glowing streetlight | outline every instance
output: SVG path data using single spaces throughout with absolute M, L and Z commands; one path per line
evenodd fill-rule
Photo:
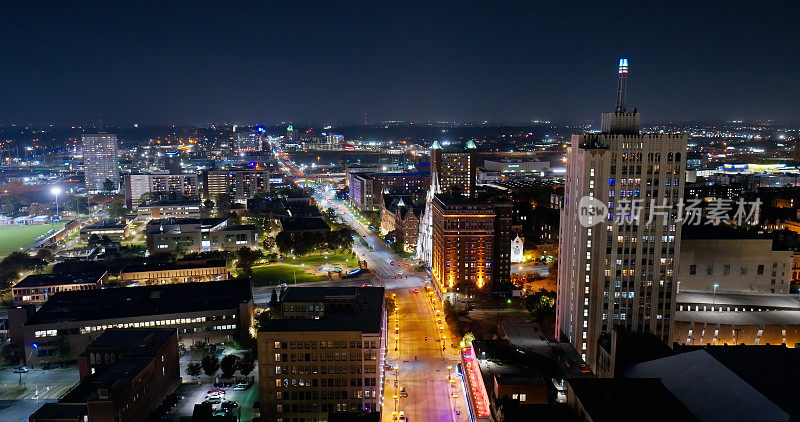
M 60 215 L 59 214 L 58 201 L 58 196 L 61 192 L 61 188 L 57 187 L 53 187 L 52 189 L 51 187 L 51 193 L 55 196 L 56 210 L 56 216 Z

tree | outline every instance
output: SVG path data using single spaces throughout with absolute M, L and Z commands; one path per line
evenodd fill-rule
M 395 298 L 391 296 L 387 296 L 385 299 L 385 308 L 387 312 L 388 315 L 392 315 L 394 313 L 396 304 L 395 303 Z
M 256 362 L 254 357 L 252 353 L 246 353 L 243 358 L 238 361 L 237 365 L 237 369 L 241 375 L 246 377 L 248 375 L 255 369 Z
M 122 202 L 114 202 L 109 205 L 108 209 L 108 213 L 110 217 L 115 218 L 119 218 L 124 217 L 127 213 L 125 206 Z
M 262 258 L 263 254 L 260 250 L 254 250 L 247 247 L 242 247 L 236 252 L 237 258 L 237 262 L 236 264 L 237 268 L 241 269 L 243 273 L 249 277 L 253 275 L 252 267 L 255 262 Z
M 555 309 L 556 293 L 542 288 L 537 292 L 527 297 L 525 305 L 526 308 L 531 314 L 535 322 L 541 322 L 550 317 L 555 317 Z
M 196 378 L 200 376 L 203 372 L 203 367 L 201 362 L 190 362 L 187 366 L 186 371 L 187 375 L 192 376 L 190 377 Z
M 279 299 L 276 291 L 273 287 L 269 301 L 269 306 L 271 311 L 272 310 L 277 309 Z
M 114 182 L 110 179 L 107 178 L 103 183 L 103 190 L 107 192 L 108 192 L 116 190 L 116 186 Z
M 17 197 L 13 196 L 6 196 L 6 197 L 2 206 L 2 213 L 10 217 L 17 217 L 20 213 L 20 209 L 21 205 Z
M 200 341 L 195 343 L 190 346 L 190 354 L 197 359 L 201 359 L 207 355 L 208 355 L 208 344 L 204 342 Z
M 205 355 L 202 360 L 201 363 L 204 373 L 211 378 L 215 376 L 220 368 L 220 361 L 216 356 L 212 355 Z
M 50 261 L 52 258 L 52 251 L 48 249 L 41 249 L 37 251 L 36 258 L 40 259 L 44 261 Z
M 66 360 L 70 356 L 72 349 L 70 343 L 66 337 L 60 337 L 56 340 L 55 349 L 55 355 L 56 359 L 61 360 Z
M 223 357 L 220 363 L 220 367 L 222 372 L 222 376 L 225 378 L 232 378 L 235 373 L 237 369 L 237 364 L 239 360 L 238 356 L 232 355 L 227 355 Z
M 268 252 L 273 251 L 276 247 L 277 246 L 276 242 L 274 238 L 270 236 L 266 236 L 263 241 L 262 244 L 263 248 Z
M 201 212 L 204 217 L 210 216 L 211 212 L 212 212 L 215 205 L 215 203 L 210 199 L 205 199 L 207 200 L 203 201 Z
M 216 205 L 218 213 L 223 213 L 230 210 L 233 204 L 233 200 L 231 196 L 227 194 L 219 194 L 216 198 Z

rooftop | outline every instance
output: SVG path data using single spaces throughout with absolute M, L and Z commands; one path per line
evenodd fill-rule
M 154 357 L 142 357 L 138 358 L 125 358 L 117 361 L 114 365 L 99 373 L 90 376 L 84 379 L 59 401 L 66 403 L 83 403 L 100 400 L 99 389 L 108 389 L 108 397 L 113 398 L 135 378 L 153 363 Z
M 741 312 L 727 311 L 723 312 L 715 311 L 675 311 L 675 320 L 679 322 L 688 322 L 716 324 L 751 325 L 800 325 L 800 310 L 792 311 L 767 311 Z
M 383 315 L 384 287 L 289 287 L 281 300 L 285 303 L 290 302 L 324 302 L 327 297 L 336 296 L 356 296 L 355 311 L 350 313 L 325 312 L 321 319 L 272 319 L 261 325 L 259 332 L 321 331 L 358 331 L 368 333 L 380 333 Z
M 13 287 L 15 288 L 28 288 L 48 286 L 55 286 L 79 284 L 96 283 L 107 273 L 104 271 L 96 271 L 98 272 L 80 273 L 75 274 L 69 273 L 32 274 L 27 276 Z
M 657 379 L 593 378 L 568 379 L 569 387 L 575 394 L 593 422 L 656 421 L 695 421 L 699 420 Z
M 157 263 L 126 266 L 121 273 L 127 273 L 149 271 L 161 271 L 183 269 L 210 268 L 215 267 L 226 267 L 226 264 L 224 260 L 211 260 L 207 261 L 201 260 L 192 260 L 183 262 L 179 261 L 174 263 Z
M 792 310 L 800 310 L 800 301 L 797 294 L 747 293 L 735 293 L 717 292 L 715 296 L 713 292 L 682 290 L 677 294 L 676 303 L 679 305 L 714 305 L 718 307 L 722 305 L 756 307 L 775 309 Z
M 85 403 L 45 403 L 30 416 L 30 420 L 36 421 L 43 420 L 61 419 L 68 420 L 72 419 L 77 420 L 81 417 L 88 414 L 87 411 L 87 407 Z
M 238 308 L 239 304 L 253 299 L 249 280 L 245 279 L 120 288 L 85 291 L 59 292 L 54 295 L 29 319 L 26 325 L 49 324 L 76 321 L 90 321 L 153 315 L 174 314 Z
M 788 421 L 790 416 L 762 394 L 703 349 L 633 365 L 625 375 L 632 378 L 659 378 L 672 393 L 702 421 Z
M 88 350 L 93 349 L 111 349 L 123 351 L 125 357 L 153 357 L 156 351 L 162 347 L 177 331 L 173 328 L 148 328 L 142 329 L 131 328 L 127 329 L 109 329 L 103 332 L 88 345 L 82 355 L 86 355 Z

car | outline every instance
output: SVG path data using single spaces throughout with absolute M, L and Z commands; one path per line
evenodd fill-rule
M 215 393 L 220 394 L 226 394 L 226 392 L 224 389 L 218 388 L 213 388 L 209 390 L 208 389 L 207 394 L 211 394 Z
M 419 289 L 415 289 L 412 291 L 416 294 L 419 293 Z
M 249 383 L 237 383 L 233 388 L 234 391 L 243 391 L 248 389 L 250 385 Z
M 398 420 L 401 421 L 406 421 L 408 420 L 405 415 L 404 411 L 400 411 L 398 416 Z
M 222 402 L 222 399 L 219 397 L 206 397 L 204 401 L 205 403 L 218 404 Z
M 17 368 L 12 372 L 17 373 L 25 373 L 29 372 L 30 369 L 26 366 L 22 366 Z
M 239 405 L 237 402 L 233 401 L 225 401 L 221 403 L 221 408 L 224 409 L 233 409 L 239 407 Z
M 392 261 L 391 260 L 390 265 L 394 265 L 394 261 Z

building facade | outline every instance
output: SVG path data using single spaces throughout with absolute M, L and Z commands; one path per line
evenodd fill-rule
M 454 193 L 470 197 L 474 196 L 477 177 L 477 171 L 478 165 L 475 145 L 471 140 L 467 145 L 465 151 L 457 151 L 443 150 L 437 141 L 431 148 L 431 171 L 437 172 L 438 179 L 442 193 Z
M 100 289 L 108 282 L 108 273 L 104 271 L 94 273 L 70 274 L 35 274 L 26 276 L 24 279 L 12 287 L 13 304 L 17 305 L 40 304 L 46 302 L 51 295 L 64 291 L 76 291 Z
M 105 190 L 105 181 L 110 180 L 113 184 L 113 190 L 118 190 L 120 181 L 119 178 L 118 153 L 117 138 L 116 134 L 84 134 L 82 137 L 82 147 L 84 162 L 85 186 L 87 191 L 94 192 Z
M 168 218 L 170 219 L 151 220 L 146 227 L 146 244 L 149 253 L 166 252 L 197 252 L 213 250 L 234 250 L 244 247 L 254 248 L 258 246 L 257 231 L 255 225 L 244 225 L 228 226 L 226 218 L 218 218 L 199 219 L 194 218 Z
M 84 422 L 119 421 L 145 421 L 180 383 L 180 372 L 177 333 L 172 329 L 112 329 L 106 331 L 89 344 L 78 358 L 80 382 L 57 403 L 47 403 L 30 417 L 31 422 L 75 421 Z
M 445 194 L 434 196 L 432 211 L 432 256 L 431 271 L 433 280 L 439 292 L 447 292 L 457 288 L 467 291 L 492 289 L 495 239 L 495 214 L 493 205 Z
M 156 265 L 150 265 L 128 266 L 120 273 L 120 278 L 123 283 L 128 284 L 135 283 L 139 285 L 183 283 L 228 280 L 229 274 L 227 267 L 224 261 L 196 262 L 193 261 L 185 262 L 172 263 Z
M 245 201 L 260 193 L 268 193 L 270 190 L 270 172 L 266 170 L 242 169 L 233 169 L 229 170 L 207 170 L 202 173 L 203 187 L 203 197 L 214 200 L 218 195 L 225 194 L 230 195 L 233 200 L 238 201 Z
M 83 291 L 63 292 L 53 296 L 40 308 L 34 312 L 31 308 L 19 308 L 9 313 L 9 331 L 13 343 L 24 348 L 27 363 L 34 364 L 61 359 L 75 359 L 89 343 L 106 330 L 113 328 L 169 328 L 177 330 L 179 339 L 187 347 L 197 341 L 212 343 L 230 340 L 234 334 L 250 335 L 254 315 L 252 294 L 249 280 L 228 280 L 202 283 L 188 283 Z
M 713 292 L 774 293 L 789 294 L 791 279 L 792 251 L 773 250 L 773 239 L 744 238 L 734 239 L 705 239 L 684 237 L 681 241 L 680 252 L 681 258 L 678 282 L 681 291 L 690 290 Z
M 192 200 L 199 201 L 198 178 L 196 174 L 133 174 L 124 176 L 126 206 L 130 209 L 140 204 L 142 195 L 146 193 L 151 193 L 154 200 Z
M 384 289 L 371 287 L 353 288 L 295 288 L 287 289 L 282 300 L 283 318 L 270 320 L 260 328 L 258 333 L 259 391 L 262 420 L 274 422 L 288 422 L 296 420 L 325 421 L 330 413 L 343 412 L 380 412 L 383 399 L 384 376 L 383 371 L 386 342 L 386 315 L 384 307 Z
M 687 138 L 684 134 L 639 133 L 639 113 L 624 112 L 624 103 L 616 112 L 604 113 L 602 119 L 602 133 L 573 135 L 567 158 L 564 205 L 561 211 L 556 332 L 572 343 L 588 364 L 596 369 L 598 340 L 601 333 L 608 332 L 615 326 L 622 326 L 634 332 L 650 332 L 667 342 L 671 337 L 681 232 L 681 224 L 678 220 L 678 205 L 683 199 L 684 164 L 682 158 L 685 154 Z

